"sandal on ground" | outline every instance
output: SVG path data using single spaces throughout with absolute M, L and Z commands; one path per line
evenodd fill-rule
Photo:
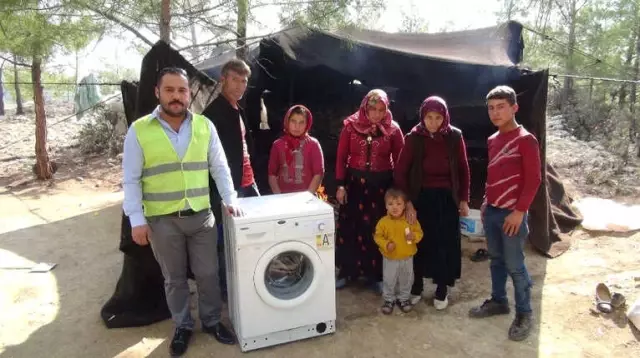
M 613 293 L 611 300 L 611 305 L 616 309 L 618 309 L 624 306 L 626 302 L 626 299 L 624 295 L 616 292 L 617 293 Z
M 381 307 L 381 310 L 383 314 L 388 315 L 392 313 L 394 308 L 394 302 L 392 301 L 385 301 Z
M 402 312 L 407 313 L 411 311 L 413 307 L 413 306 L 409 300 L 398 301 L 398 306 L 399 306 Z
M 479 262 L 486 261 L 488 258 L 489 260 L 489 254 L 487 250 L 485 249 L 479 249 L 470 257 L 471 261 L 475 262 Z
M 611 313 L 613 310 L 613 306 L 611 302 L 612 300 L 612 296 L 610 291 L 607 285 L 603 283 L 599 283 L 596 288 L 595 297 L 596 308 L 603 313 Z

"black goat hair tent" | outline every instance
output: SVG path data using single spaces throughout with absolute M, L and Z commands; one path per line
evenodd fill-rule
M 471 208 L 478 208 L 483 195 L 487 162 L 486 138 L 495 131 L 488 117 L 484 98 L 489 90 L 497 85 L 506 84 L 517 90 L 520 109 L 516 119 L 539 138 L 544 179 L 530 211 L 530 241 L 537 250 L 549 257 L 557 257 L 570 247 L 565 235 L 581 223 L 581 218 L 570 206 L 571 201 L 554 169 L 546 161 L 546 111 L 548 71 L 533 72 L 517 68 L 523 53 L 522 26 L 514 21 L 496 27 L 442 34 L 393 34 L 360 30 L 326 32 L 299 28 L 293 28 L 263 39 L 248 51 L 248 61 L 253 71 L 244 103 L 256 148 L 252 161 L 261 192 L 269 193 L 266 170 L 271 143 L 281 134 L 283 114 L 294 103 L 305 104 L 314 113 L 314 124 L 311 134 L 320 140 L 325 156 L 326 173 L 324 183 L 329 194 L 335 193 L 334 173 L 337 142 L 343 119 L 357 108 L 363 95 L 372 88 L 382 88 L 391 96 L 394 118 L 406 133 L 418 120 L 417 111 L 422 100 L 429 95 L 439 95 L 448 102 L 453 124 L 463 130 L 468 150 L 472 181 Z M 114 294 L 100 312 L 107 327 L 119 327 L 145 325 L 171 317 L 165 304 L 161 273 L 149 247 L 139 247 L 132 242 L 128 219 L 123 213 L 120 249 L 125 255 L 122 272 Z M 124 102 L 128 123 L 151 112 L 157 103 L 154 93 L 156 73 L 165 66 L 177 66 L 185 68 L 190 77 L 193 96 L 192 110 L 207 115 L 207 106 L 214 98 L 216 85 L 222 65 L 233 56 L 227 53 L 194 66 L 163 42 L 158 42 L 143 59 L 139 83 L 122 83 Z M 269 131 L 259 129 L 261 101 L 265 103 L 268 110 Z

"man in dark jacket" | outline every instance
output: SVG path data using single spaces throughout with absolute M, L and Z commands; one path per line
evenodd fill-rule
M 250 68 L 244 61 L 237 59 L 232 59 L 223 66 L 221 73 L 221 81 L 222 90 L 220 94 L 210 105 L 203 114 L 213 122 L 217 130 L 228 161 L 235 190 L 237 191 L 239 197 L 260 196 L 254 177 L 250 154 L 253 149 L 253 141 L 243 108 L 238 103 L 245 94 L 251 72 Z M 220 268 L 219 275 L 223 298 L 226 298 L 226 275 L 224 255 L 224 242 L 222 226 L 221 199 L 214 181 L 210 177 L 210 194 L 211 206 L 218 226 L 219 240 L 218 247 Z

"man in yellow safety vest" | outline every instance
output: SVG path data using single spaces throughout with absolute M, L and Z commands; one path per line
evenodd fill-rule
M 215 127 L 206 117 L 187 111 L 191 97 L 187 73 L 181 68 L 165 68 L 159 72 L 155 92 L 160 104 L 151 114 L 138 119 L 130 127 L 124 142 L 123 164 L 124 210 L 131 223 L 133 240 L 139 245 L 150 245 L 164 275 L 166 298 L 176 329 L 169 349 L 173 356 L 182 355 L 187 349 L 194 327 L 194 322 L 189 309 L 190 292 L 187 282 L 187 261 L 194 274 L 198 289 L 198 309 L 204 332 L 213 335 L 220 343 L 235 344 L 235 336 L 220 322 L 222 305 L 218 275 L 218 258 L 216 254 L 217 233 L 209 199 L 209 172 L 214 180 L 229 214 L 239 216 L 243 214 L 236 204 L 237 194 L 234 188 L 226 157 Z

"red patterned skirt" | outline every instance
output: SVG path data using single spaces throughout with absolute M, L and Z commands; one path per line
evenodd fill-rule
M 337 227 L 336 254 L 336 265 L 339 270 L 338 278 L 356 279 L 362 277 L 378 282 L 382 280 L 382 257 L 378 247 L 373 238 L 377 221 L 386 214 L 384 199 L 385 193 L 392 183 L 392 171 L 378 172 L 367 172 L 349 169 L 346 180 L 345 187 L 347 194 L 347 204 L 340 206 Z

